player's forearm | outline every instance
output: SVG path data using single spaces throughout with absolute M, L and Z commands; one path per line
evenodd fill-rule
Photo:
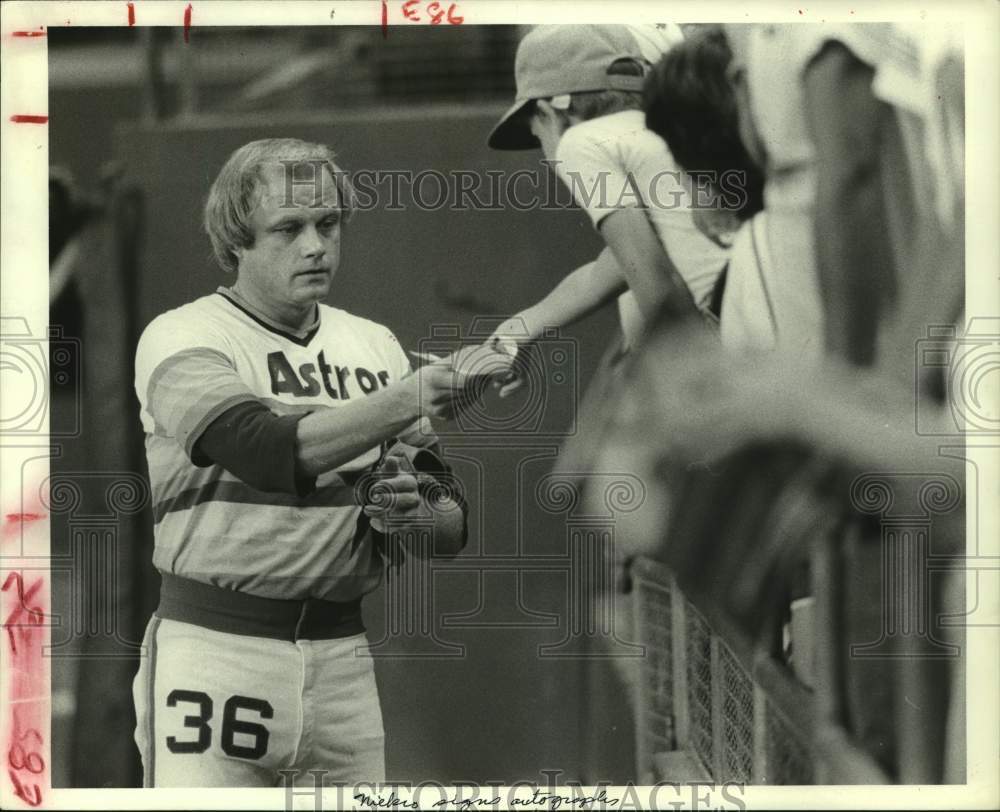
M 337 408 L 323 409 L 306 416 L 297 425 L 297 462 L 301 473 L 306 476 L 315 476 L 338 467 L 403 431 L 419 417 L 418 398 L 412 379 L 408 378 L 364 398 Z

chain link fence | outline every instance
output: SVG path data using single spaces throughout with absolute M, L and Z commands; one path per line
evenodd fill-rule
M 638 642 L 645 647 L 636 714 L 638 773 L 642 782 L 706 780 L 755 784 L 809 784 L 815 782 L 815 758 L 808 733 L 781 711 L 788 699 L 775 689 L 773 672 L 766 688 L 753 678 L 753 666 L 735 652 L 677 587 L 666 567 L 649 559 L 636 559 L 632 571 L 636 597 Z M 800 696 L 801 686 L 790 695 Z M 790 673 L 783 678 L 793 681 Z

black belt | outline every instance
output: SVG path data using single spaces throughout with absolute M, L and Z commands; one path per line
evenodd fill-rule
M 289 641 L 335 639 L 360 634 L 365 631 L 361 614 L 361 598 L 346 602 L 336 602 L 314 598 L 295 600 L 267 598 L 220 587 L 162 572 L 160 602 L 156 612 L 157 617 L 188 623 L 221 632 Z

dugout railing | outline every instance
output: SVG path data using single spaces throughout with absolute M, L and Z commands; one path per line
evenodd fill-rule
M 814 626 L 834 633 L 817 634 L 815 680 L 808 687 L 783 660 L 779 629 L 769 644 L 749 640 L 723 613 L 691 602 L 666 565 L 648 558 L 636 558 L 631 567 L 636 623 L 636 639 L 645 649 L 636 696 L 636 744 L 637 772 L 640 782 L 675 781 L 705 781 L 768 785 L 896 783 L 901 776 L 891 776 L 873 754 L 865 750 L 840 720 L 844 686 L 837 676 L 849 649 L 837 631 L 836 601 L 842 594 L 844 573 L 835 566 L 836 540 L 819 543 L 811 561 L 816 580 Z M 939 783 L 941 742 L 921 732 L 908 704 L 885 709 L 901 739 L 896 758 L 904 758 L 911 767 L 901 770 L 903 780 L 913 783 Z M 895 682 L 917 685 L 942 664 L 939 659 L 899 658 L 885 661 L 885 675 Z M 948 695 L 930 693 L 937 706 L 930 715 L 939 722 L 947 715 Z
M 727 625 L 725 618 L 693 603 L 679 587 L 666 566 L 646 557 L 633 561 L 637 639 L 645 648 L 637 694 L 636 725 L 637 772 L 641 782 L 705 780 L 709 781 L 787 785 L 845 783 L 889 783 L 889 779 L 873 758 L 861 751 L 837 725 L 824 718 L 824 691 L 806 687 L 778 656 L 776 649 L 756 645 Z
M 810 724 L 807 690 L 790 675 L 781 675 L 768 658 L 723 638 L 679 588 L 665 565 L 642 557 L 632 567 L 638 642 L 646 648 L 640 677 L 636 718 L 638 774 L 644 784 L 664 780 L 709 780 L 769 784 L 807 784 L 815 781 L 814 757 L 808 735 Z

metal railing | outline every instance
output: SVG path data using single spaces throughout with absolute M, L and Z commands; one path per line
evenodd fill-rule
M 754 648 L 730 630 L 721 631 L 716 617 L 711 621 L 686 597 L 664 565 L 645 557 L 633 562 L 637 640 L 645 648 L 636 709 L 636 746 L 639 778 L 641 782 L 705 780 L 757 784 L 812 784 L 843 780 L 848 776 L 859 782 L 876 783 L 889 781 L 874 762 L 833 729 L 818 722 L 816 694 L 800 682 L 788 667 L 770 653 Z

